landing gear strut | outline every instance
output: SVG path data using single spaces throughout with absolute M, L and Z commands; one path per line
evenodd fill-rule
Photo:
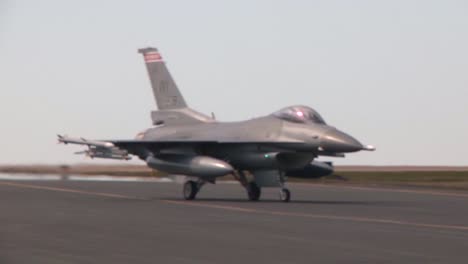
M 238 170 L 233 173 L 235 179 L 239 181 L 244 188 L 246 189 L 249 201 L 259 201 L 261 194 L 261 187 L 280 187 L 279 197 L 282 202 L 289 202 L 291 198 L 291 193 L 286 187 L 286 177 L 285 172 L 280 170 L 258 171 L 253 172 L 254 179 L 249 179 L 244 171 Z
M 260 199 L 261 193 L 261 188 L 254 182 L 256 181 L 249 181 L 244 171 L 237 171 L 233 174 L 235 178 L 235 179 L 239 181 L 244 188 L 245 188 L 247 192 L 248 198 L 251 201 L 257 201 Z
M 184 184 L 183 189 L 183 195 L 185 200 L 193 200 L 198 192 L 198 190 L 196 182 L 192 181 L 188 181 Z
M 250 201 L 258 201 L 261 195 L 261 188 L 254 182 L 250 182 L 247 186 L 247 191 L 248 197 Z
M 201 188 L 204 184 L 206 182 L 199 180 L 200 181 L 196 181 L 190 180 L 186 182 L 185 183 L 183 187 L 183 195 L 185 200 L 192 200 L 196 198 L 196 196 Z

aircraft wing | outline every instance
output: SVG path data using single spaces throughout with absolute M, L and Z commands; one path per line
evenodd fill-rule
M 292 142 L 256 141 L 208 141 L 186 140 L 163 140 L 159 141 L 137 140 L 90 140 L 83 138 L 74 138 L 58 135 L 58 142 L 66 144 L 75 144 L 88 146 L 88 150 L 84 152 L 79 152 L 86 154 L 90 157 L 120 159 L 130 159 L 130 154 L 142 157 L 146 157 L 149 153 L 167 150 L 169 149 L 188 148 L 196 149 L 203 148 L 218 147 L 222 146 L 227 147 L 253 147 L 261 151 L 287 151 L 296 150 L 301 147 L 306 147 L 303 142 Z
M 126 160 L 131 159 L 130 155 L 145 156 L 149 153 L 159 149 L 159 150 L 181 146 L 192 146 L 200 145 L 204 143 L 213 143 L 215 142 L 197 141 L 192 142 L 182 141 L 158 141 L 160 142 L 141 140 L 90 140 L 83 138 L 74 138 L 66 136 L 58 135 L 58 139 L 59 143 L 69 144 L 84 145 L 88 147 L 88 150 L 83 152 L 78 152 L 75 154 L 85 154 L 92 158 L 99 158 L 124 159 Z
M 92 158 L 99 158 L 118 159 L 127 160 L 131 159 L 131 157 L 128 150 L 115 146 L 112 142 L 106 141 L 92 140 L 88 140 L 84 138 L 73 138 L 65 136 L 58 135 L 58 139 L 59 143 L 69 144 L 86 145 L 88 148 L 88 150 L 77 152 L 74 154 L 84 154 Z

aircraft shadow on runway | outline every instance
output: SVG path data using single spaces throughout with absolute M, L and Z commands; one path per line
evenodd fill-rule
M 152 200 L 165 200 L 170 201 L 179 202 L 183 201 L 188 203 L 207 202 L 235 203 L 256 204 L 298 204 L 335 205 L 356 205 L 379 206 L 387 206 L 391 207 L 396 206 L 401 206 L 403 205 L 408 206 L 408 202 L 394 201 L 351 201 L 329 200 L 292 200 L 288 203 L 284 203 L 275 199 L 266 199 L 258 201 L 250 201 L 245 199 L 229 198 L 198 198 L 192 201 L 187 201 L 183 199 L 176 199 L 173 197 L 168 197 L 164 198 L 158 197 L 150 198 L 148 199 Z

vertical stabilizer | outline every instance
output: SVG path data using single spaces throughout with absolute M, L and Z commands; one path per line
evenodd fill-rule
M 166 65 L 157 49 L 152 47 L 140 49 L 137 51 L 143 55 L 149 76 L 155 99 L 157 106 L 159 110 L 164 110 L 186 108 L 187 106 L 185 101 L 183 97 L 169 72 Z

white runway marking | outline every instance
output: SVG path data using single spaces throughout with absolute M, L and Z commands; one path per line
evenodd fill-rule
M 21 174 L 10 175 L 4 174 L 0 174 L 0 180 L 6 180 L 25 181 L 56 181 L 61 179 L 61 177 L 57 175 L 41 175 Z
M 169 178 L 154 178 L 142 177 L 122 176 L 70 176 L 65 180 L 76 181 L 109 181 L 113 182 L 117 181 L 122 182 L 159 182 L 157 183 L 173 182 L 173 180 Z
M 117 176 L 95 175 L 84 176 L 78 175 L 66 175 L 62 176 L 58 175 L 42 175 L 20 174 L 11 174 L 13 175 L 5 174 L 0 174 L 0 180 L 30 181 L 56 181 L 60 180 L 77 181 L 91 181 L 114 182 L 154 182 L 159 183 L 174 182 L 174 180 L 170 178 L 139 177 L 131 176 Z
M 125 195 L 112 193 L 102 192 L 97 192 L 81 190 L 66 188 L 53 187 L 49 186 L 45 186 L 30 184 L 17 183 L 9 182 L 0 182 L 0 185 L 14 186 L 15 187 L 31 189 L 35 189 L 51 191 L 60 192 L 73 193 L 77 194 L 88 195 L 106 197 L 114 198 L 131 199 L 135 199 L 144 200 L 144 198 L 138 197 L 129 196 Z
M 57 181 L 61 180 L 70 181 L 89 181 L 112 182 L 141 182 L 164 183 L 185 183 L 185 176 L 172 176 L 159 178 L 155 177 L 147 177 L 125 176 L 118 176 L 96 175 L 46 175 L 24 174 L 0 174 L 0 180 L 29 181 Z M 220 181 L 216 184 L 238 184 L 237 181 L 229 181 Z
M 42 180 L 46 181 L 53 180 L 61 180 L 62 178 L 61 176 L 57 175 L 41 175 L 21 174 L 13 174 L 15 175 L 0 174 L 0 180 L 16 180 L 20 181 L 23 180 L 27 181 L 30 180 L 37 180 L 42 181 Z

